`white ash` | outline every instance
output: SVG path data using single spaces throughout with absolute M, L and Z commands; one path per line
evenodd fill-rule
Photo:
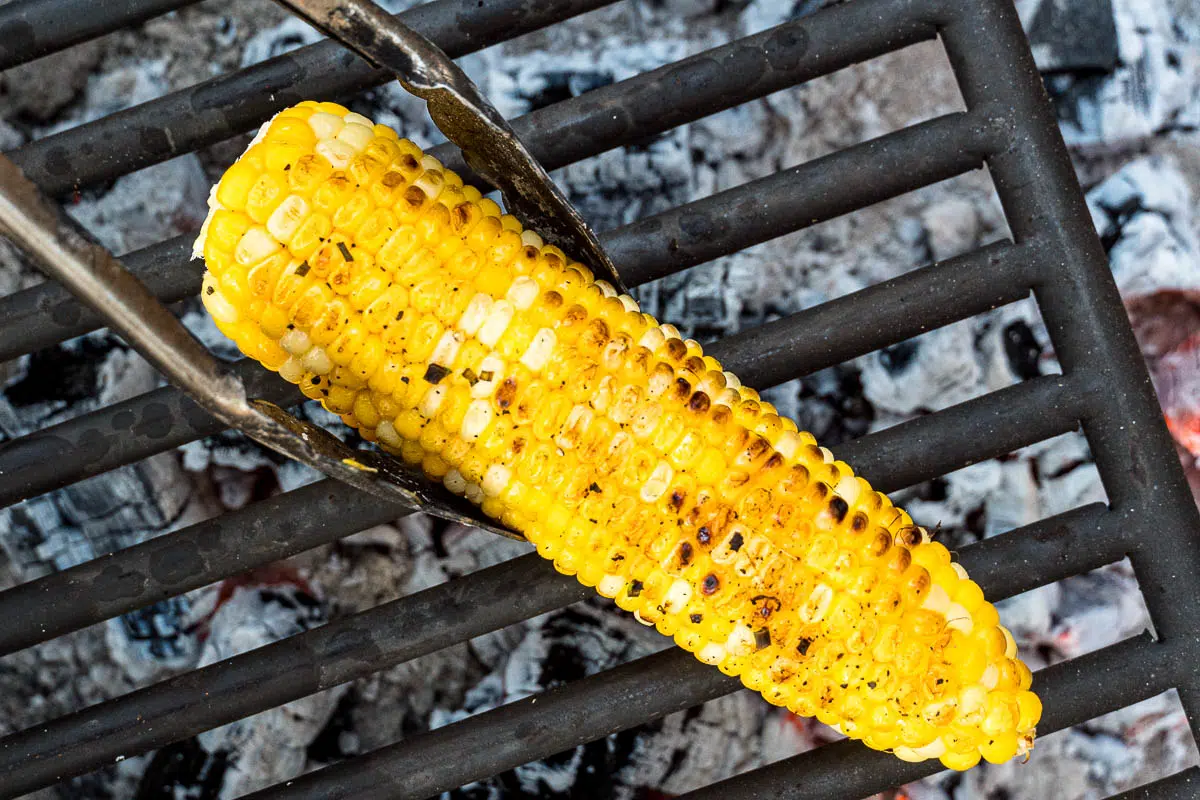
M 1064 101 L 1059 105 L 1063 132 L 1069 143 L 1079 145 L 1109 144 L 1139 140 L 1179 130 L 1195 130 L 1200 124 L 1200 26 L 1195 19 L 1176 13 L 1175 4 L 1164 0 L 1112 0 L 1119 58 L 1116 69 L 1109 74 L 1100 76 L 1067 73 L 1053 77 L 1049 84 L 1052 92 Z M 1026 5 L 1040 5 L 1039 0 L 1026 0 Z
M 335 688 L 277 707 L 198 735 L 197 742 L 213 758 L 223 762 L 224 772 L 218 797 L 222 799 L 238 797 L 269 785 L 295 777 L 302 772 L 306 763 L 306 749 L 329 720 L 342 689 Z M 307 588 L 291 581 L 234 587 L 232 596 L 222 602 L 207 623 L 207 637 L 197 667 L 204 667 L 278 640 L 304 632 L 324 622 L 325 614 L 320 600 L 312 596 Z
M 1194 214 L 1193 188 L 1173 160 L 1165 156 L 1136 159 L 1087 194 L 1087 199 L 1096 227 L 1107 246 L 1114 276 L 1123 296 L 1129 300 L 1164 290 L 1183 291 L 1200 291 L 1200 222 Z

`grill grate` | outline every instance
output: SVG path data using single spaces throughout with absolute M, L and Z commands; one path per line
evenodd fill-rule
M 803 19 L 527 115 L 513 124 L 548 169 L 567 164 L 916 42 L 941 37 L 969 110 L 938 118 L 615 230 L 600 237 L 630 285 L 639 284 L 987 164 L 1014 238 L 931 266 L 720 342 L 711 352 L 752 385 L 773 385 L 1034 294 L 1065 374 L 1040 377 L 850 443 L 836 452 L 885 492 L 902 488 L 1083 426 L 1110 500 L 1064 513 L 962 550 L 960 559 L 994 600 L 1131 557 L 1157 631 L 1047 669 L 1036 676 L 1046 707 L 1041 732 L 1055 731 L 1177 687 L 1196 734 L 1200 710 L 1196 623 L 1200 593 L 1200 524 L 1011 0 L 852 0 Z M 525 556 L 1 739 L 0 796 L 11 797 L 402 662 L 583 598 L 589 592 L 535 556 Z M 425 797 L 734 691 L 740 685 L 674 648 L 260 792 L 256 797 Z M 400 509 L 327 480 L 0 593 L 0 654 L 20 649 L 395 518 Z M 43 189 L 58 194 L 107 180 L 253 128 L 282 107 L 311 96 L 337 99 L 383 82 L 386 78 L 328 41 L 40 140 L 9 154 Z M 163 388 L 16 440 L 0 449 L 0 503 L 12 504 L 216 432 L 219 426 L 173 388 Z M 939 770 L 938 764 L 912 764 L 842 741 L 695 792 L 689 798 L 861 797 Z M 441 0 L 405 13 L 404 20 L 457 56 L 607 4 L 606 0 L 567 0 L 531 8 L 520 0 Z M 96 328 L 98 320 L 54 284 L 0 299 L 0 358 L 10 358 Z M 0 49 L 0 66 L 12 65 L 185 3 L 128 0 L 17 50 Z M 135 252 L 124 260 L 168 303 L 198 292 L 200 267 L 186 262 L 190 242 L 179 238 Z M 41 24 L 78 0 L 26 0 L 6 6 L 1 16 Z M 1200 772 L 1194 769 L 1121 797 L 1192 797 Z M 241 362 L 251 389 L 282 405 L 299 399 L 293 388 Z M 463 167 L 450 151 L 434 151 L 454 169 Z M 286 542 L 272 532 L 295 531 Z

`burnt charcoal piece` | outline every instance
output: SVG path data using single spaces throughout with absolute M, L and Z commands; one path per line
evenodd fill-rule
M 1004 327 L 1003 334 L 1004 350 L 1009 365 L 1013 372 L 1023 380 L 1029 380 L 1040 375 L 1040 360 L 1042 351 L 1034 333 L 1027 323 L 1022 320 L 1017 320 Z

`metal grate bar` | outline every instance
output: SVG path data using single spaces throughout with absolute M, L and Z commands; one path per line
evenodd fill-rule
M 54 281 L 45 282 L 0 298 L 0 362 L 13 359 L 103 327 L 101 320 L 93 310 L 83 305 L 60 284 Z M 182 235 L 128 254 L 120 259 L 123 265 L 139 278 L 164 302 L 173 303 L 199 294 L 204 268 L 202 260 L 191 260 L 191 248 L 196 235 Z
M 1034 292 L 1065 372 L 1086 375 L 1103 400 L 1082 422 L 1113 509 L 1156 519 L 1161 529 L 1176 532 L 1174 536 L 1153 536 L 1133 543 L 1131 556 L 1146 603 L 1163 642 L 1194 641 L 1200 604 L 1200 535 L 1200 517 L 1185 479 L 1134 336 L 1082 194 L 1075 189 L 1075 173 L 1017 15 L 1009 2 L 993 0 L 963 5 L 942 34 L 969 108 L 1002 108 L 1019 127 L 1023 146 L 998 151 L 988 163 L 1016 241 L 1038 241 L 1059 259 L 1057 268 L 1048 270 Z M 1178 687 L 1188 708 L 1192 697 L 1200 702 L 1200 665 L 1193 657 L 1191 668 Z M 1200 714 L 1188 713 L 1194 735 L 1200 736 Z
M 913 126 L 627 226 L 600 237 L 615 261 L 626 267 L 630 283 L 650 280 L 886 199 L 981 167 L 992 133 L 985 120 L 957 114 Z M 629 142 L 597 134 L 614 115 L 630 117 L 645 94 L 663 91 L 678 75 L 707 74 L 698 64 L 723 63 L 759 38 L 764 45 L 782 34 L 769 32 L 540 110 L 512 121 L 526 143 L 549 169 L 576 162 Z M 100 319 L 59 285 L 49 282 L 0 299 L 0 359 L 13 358 L 100 327 Z M 203 266 L 190 260 L 191 237 L 186 235 L 137 251 L 122 260 L 167 303 L 198 294 Z M 735 97 L 712 89 L 687 95 L 685 87 L 672 87 L 669 94 L 677 103 L 654 120 L 662 131 L 747 100 L 745 93 Z M 468 173 L 456 148 L 448 144 L 431 150 L 431 154 Z M 565 135 L 563 124 L 547 116 L 573 120 L 573 135 Z M 783 79 L 772 77 L 761 93 L 780 88 Z M 744 202 L 749 198 L 762 202 L 761 210 Z M 607 99 L 595 102 L 590 95 L 604 92 Z
M 758 380 L 773 385 L 835 365 L 963 319 L 1030 296 L 1031 276 L 1027 274 L 1035 263 L 1032 250 L 1005 242 L 909 272 L 806 310 L 736 334 L 739 348 L 759 354 L 753 368 Z
M 496 709 L 253 794 L 254 800 L 331 800 L 335 798 L 417 800 L 639 724 L 740 689 L 741 683 L 707 667 L 683 650 L 672 649 Z M 944 769 L 937 761 L 909 765 L 886 753 L 865 750 L 859 742 L 843 741 L 690 794 L 687 799 L 784 798 L 841 800 L 868 795 Z M 1055 731 L 1158 694 L 1170 687 L 1171 675 L 1161 668 L 1146 681 L 1137 668 L 1151 668 L 1160 657 L 1145 635 L 1043 670 L 1037 676 L 1048 708 L 1062 708 L 1061 699 L 1071 698 L 1072 715 L 1048 713 L 1040 730 Z M 782 768 L 788 773 L 786 782 L 775 777 Z
M 12 504 L 218 431 L 222 427 L 172 387 L 164 387 L 133 399 L 98 410 L 0 446 L 0 504 Z M 787 202 L 777 183 L 761 194 L 748 185 L 655 217 L 659 231 L 673 232 L 684 258 L 671 258 L 668 248 L 629 247 L 626 255 L 635 284 L 649 271 L 637 268 L 639 257 L 668 259 L 672 268 L 685 268 L 694 243 L 710 239 L 708 245 L 695 244 L 696 258 L 708 258 L 738 250 L 762 236 L 777 235 L 803 221 L 819 219 L 819 203 Z M 837 204 L 864 203 L 873 185 L 865 181 L 842 181 L 840 189 L 834 189 L 835 169 L 850 168 L 858 175 L 876 175 L 886 192 L 907 190 L 916 185 L 908 178 L 896 180 L 883 177 L 890 171 L 903 173 L 903 160 L 893 160 L 899 154 L 931 163 L 928 171 L 917 170 L 917 177 L 950 176 L 974 167 L 978 158 L 970 149 L 943 148 L 945 159 L 930 151 L 930 133 L 939 130 L 961 134 L 971 130 L 963 116 L 951 116 L 891 135 L 848 151 L 791 170 L 791 190 L 814 183 L 825 191 L 821 200 Z M 276 403 L 289 405 L 300 400 L 300 392 L 243 360 L 240 368 L 245 379 L 257 382 L 250 388 Z M 988 280 L 951 284 L 950 289 L 984 289 L 982 300 L 990 305 L 999 294 L 1020 297 L 1029 290 L 1020 284 L 1021 271 L 1018 267 L 1006 281 Z M 762 348 L 770 336 L 781 334 L 792 341 L 802 341 L 794 320 L 755 335 L 753 345 Z M 606 244 L 647 235 L 647 223 L 643 221 L 602 238 Z M 970 294 L 959 302 L 929 308 L 933 317 L 980 307 Z M 781 380 L 794 377 L 798 372 L 778 350 L 771 369 Z M 746 232 L 736 225 L 720 224 L 714 229 L 711 220 L 719 220 L 723 209 L 735 220 L 745 216 Z M 858 334 L 858 342 L 872 332 L 895 336 L 895 327 L 864 327 Z M 835 335 L 842 326 L 826 312 L 823 321 Z M 60 458 L 64 448 L 80 448 L 79 457 Z M 762 382 L 762 378 L 750 372 L 745 379 Z M 995 251 L 979 257 L 990 264 Z M 757 361 L 755 353 L 747 351 L 743 358 Z M 837 340 L 837 335 L 807 341 Z M 750 222 L 756 214 L 767 221 Z
M 337 42 L 326 40 L 230 74 L 218 77 L 103 118 L 42 139 L 7 154 L 45 192 L 59 196 L 80 187 L 94 185 L 248 131 L 279 110 L 312 97 L 341 97 L 390 81 L 390 74 L 372 68 Z M 451 56 L 455 58 L 610 4 L 615 0 L 560 0 L 532 5 L 522 0 L 436 0 L 397 15 L 406 24 L 432 40 Z
M 1078 417 L 1089 399 L 1076 382 L 1055 375 L 1038 377 L 955 405 L 933 414 L 925 415 L 832 448 L 838 458 L 852 465 L 883 492 L 891 492 L 981 461 L 1002 456 L 1021 448 L 1076 429 Z M 922 443 L 919 450 L 914 450 L 913 441 Z
M 129 27 L 192 4 L 197 0 L 67 0 L 15 0 L 0 7 L 0 70 L 5 70 L 125 27 Z
M 910 9 L 896 10 L 894 0 L 861 0 L 856 5 L 832 10 L 833 18 L 814 15 L 609 87 L 602 87 L 556 111 L 544 110 L 513 126 L 523 138 L 533 128 L 553 132 L 534 153 L 549 169 L 570 160 L 569 151 L 589 139 L 608 143 L 610 148 L 781 89 L 934 36 L 935 29 Z M 325 41 L 226 76 L 220 77 L 35 142 L 8 154 L 45 191 L 54 195 L 108 180 L 250 130 L 280 109 L 310 97 L 345 97 L 391 80 L 383 71 L 374 70 L 333 42 Z M 608 4 L 614 0 L 568 0 L 540 5 L 530 12 L 521 0 L 493 0 L 480 6 L 476 0 L 438 0 L 398 16 L 454 57 Z M 664 96 L 684 102 L 673 114 L 664 109 Z M 597 111 L 592 126 L 579 126 L 579 117 Z M 143 131 L 135 143 L 128 132 Z M 451 167 L 462 167 L 461 160 L 452 159 Z
M 445 583 L 310 631 L 185 674 L 0 739 L 1 798 L 8 798 L 97 768 L 120 756 L 142 752 L 354 679 L 583 599 L 591 592 L 576 581 L 558 574 L 537 555 L 528 555 L 475 573 L 468 578 Z
M 847 213 L 858 208 L 982 167 L 985 137 L 979 124 L 966 115 L 957 114 L 932 120 L 675 208 L 600 235 L 601 240 L 631 285 L 643 283 Z M 0 360 L 18 356 L 100 327 L 100 318 L 56 283 L 48 282 L 0 299 Z M 191 259 L 191 236 L 181 236 L 129 254 L 122 261 L 165 302 L 174 302 L 198 294 L 204 265 Z M 597 140 L 580 158 L 596 155 L 605 145 Z M 541 141 L 541 136 L 529 138 L 531 145 Z M 853 174 L 852 182 L 838 177 Z
M 0 773 L 15 785 L 34 787 L 48 779 L 58 780 L 98 767 L 117 755 L 140 752 L 380 669 L 390 661 L 414 657 L 460 640 L 446 635 L 446 630 L 464 630 L 463 639 L 533 616 L 507 600 L 510 591 L 527 597 L 526 602 L 538 602 L 544 594 L 565 593 L 566 601 L 541 609 L 550 610 L 586 597 L 588 592 L 538 559 L 488 585 L 489 570 L 479 574 L 487 589 L 475 587 L 476 576 L 441 586 L 260 649 L 197 672 L 185 675 L 0 740 Z M 943 426 L 965 437 L 974 418 L 959 406 L 861 439 L 857 451 L 863 459 L 878 465 L 871 479 L 887 491 L 899 487 L 898 474 L 919 482 L 971 462 L 969 457 L 956 464 L 926 464 L 927 473 L 918 474 L 895 459 L 883 458 L 871 448 L 875 441 L 886 454 L 896 431 L 929 428 L 929 420 L 944 419 Z M 1012 387 L 1021 395 L 992 394 L 964 405 L 994 402 L 993 414 L 1003 407 L 1022 407 L 1027 415 L 1059 390 L 1053 378 Z M 387 656 L 380 651 L 380 631 L 395 631 L 398 622 L 420 619 L 426 650 L 404 638 L 393 644 Z M 316 676 L 315 682 L 289 683 L 279 678 L 283 663 L 299 675 Z M 486 597 L 490 600 L 459 609 L 443 597 Z M 154 718 L 160 712 L 171 722 L 151 726 L 129 724 L 137 717 Z M 1024 573 L 1022 591 L 1038 584 L 1040 569 Z M 1002 428 L 1021 428 L 1022 414 L 1014 414 Z M 271 692 L 264 691 L 261 683 L 279 680 Z M 1074 527 L 1069 519 L 1056 524 L 1054 530 Z M 437 624 L 431 624 L 425 613 L 439 613 Z M 1020 434 L 1006 430 L 997 435 L 1005 438 Z M 506 597 L 506 603 L 494 603 L 496 597 Z M 1022 530 L 1008 535 L 1024 537 Z M 332 652 L 326 641 L 338 645 Z
M 17 586 L 0 593 L 0 656 L 4 655 L 209 584 L 273 561 L 281 560 L 358 531 L 394 520 L 408 511 L 367 493 L 357 493 L 349 503 L 343 485 L 333 479 L 325 479 L 136 545 Z M 26 609 L 37 609 L 37 625 L 31 625 Z
M 172 386 L 165 386 L 125 401 L 110 405 L 6 443 L 0 451 L 0 506 L 6 506 L 134 462 L 222 430 L 224 426 L 192 402 L 184 393 Z M 255 362 L 244 359 L 232 365 L 247 384 L 247 391 L 281 405 L 291 405 L 301 397 L 296 387 L 265 371 Z
M 868 750 L 846 739 L 681 796 L 680 800 L 745 800 L 768 797 L 774 800 L 841 800 L 864 797 L 943 771 L 939 762 L 905 763 L 886 753 Z M 1167 691 L 1174 676 L 1159 663 L 1164 653 L 1146 634 L 1037 672 L 1035 677 L 1047 711 L 1038 727 L 1041 735 L 1074 725 Z
M 1195 766 L 1174 775 L 1114 796 L 1111 800 L 1194 800 L 1200 793 L 1200 768 Z

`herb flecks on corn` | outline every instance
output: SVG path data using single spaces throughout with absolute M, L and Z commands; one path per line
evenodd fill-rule
M 1000 763 L 1030 749 L 1041 709 L 1011 635 L 966 572 L 905 513 L 701 350 L 569 259 L 410 142 L 336 104 L 307 102 L 278 114 L 215 187 L 197 249 L 208 266 L 201 297 L 217 325 L 243 352 L 280 374 L 368 438 L 526 536 L 563 573 L 570 574 L 771 701 L 910 761 L 939 758 L 946 767 L 966 770 L 982 758 Z

